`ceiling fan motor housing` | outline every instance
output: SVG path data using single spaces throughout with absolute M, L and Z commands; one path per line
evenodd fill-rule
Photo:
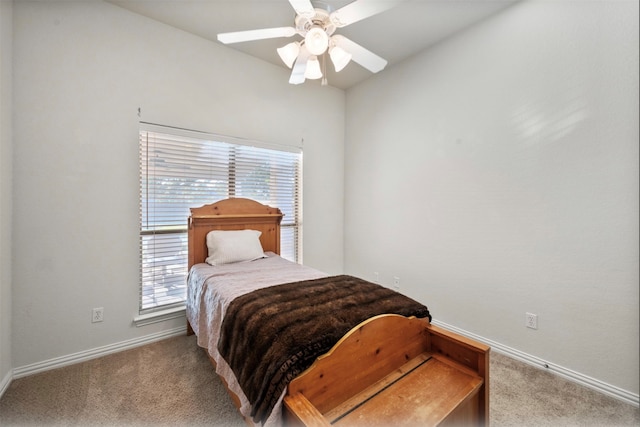
M 331 22 L 329 13 L 325 10 L 316 8 L 315 13 L 312 17 L 301 15 L 297 15 L 295 19 L 295 26 L 297 31 L 303 36 L 313 27 L 321 27 L 330 37 L 335 32 L 336 26 Z

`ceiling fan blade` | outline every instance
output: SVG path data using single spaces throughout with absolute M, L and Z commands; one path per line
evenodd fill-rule
M 299 16 L 300 15 L 310 17 L 315 16 L 315 10 L 310 0 L 289 0 L 289 2 Z
M 307 63 L 310 56 L 310 54 L 304 45 L 301 46 L 299 54 L 293 67 L 289 81 L 290 84 L 299 84 L 304 83 L 305 79 L 305 72 L 307 67 Z
M 290 37 L 296 34 L 296 29 L 292 27 L 279 27 L 277 28 L 272 28 L 252 30 L 235 32 L 221 33 L 217 35 L 217 39 L 221 42 L 225 44 L 235 43 L 249 41 L 265 39 L 285 37 Z
M 335 11 L 330 14 L 330 20 L 336 27 L 340 28 L 377 14 L 392 8 L 405 0 L 357 0 Z
M 352 60 L 356 62 L 365 68 L 374 73 L 381 71 L 387 65 L 387 61 L 365 48 L 341 35 L 335 35 L 331 38 L 339 47 L 352 54 Z

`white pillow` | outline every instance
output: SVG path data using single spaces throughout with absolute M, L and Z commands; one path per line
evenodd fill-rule
M 208 255 L 205 262 L 211 265 L 219 265 L 245 261 L 250 261 L 265 257 L 263 249 L 259 240 L 261 233 L 259 230 L 235 230 L 229 231 L 217 230 L 211 231 L 207 234 L 206 241 L 208 249 Z

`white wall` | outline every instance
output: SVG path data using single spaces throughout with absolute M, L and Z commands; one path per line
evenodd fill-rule
M 12 311 L 11 302 L 11 245 L 12 191 L 12 51 L 12 2 L 0 1 L 0 395 L 10 379 L 12 371 L 11 346 L 11 315 Z
M 347 115 L 345 165 L 345 271 L 370 278 L 378 271 L 382 282 L 390 285 L 393 276 L 400 277 L 401 290 L 429 305 L 435 319 L 630 392 L 638 394 L 638 282 L 638 145 L 638 1 L 531 1 L 520 3 L 423 53 L 372 78 L 347 92 Z M 524 322 L 527 310 L 539 315 L 539 330 L 525 329 Z
M 325 233 L 343 228 L 343 183 L 344 91 L 312 85 L 290 86 L 286 70 L 102 2 L 38 2 L 22 1 L 14 3 L 14 165 L 13 364 L 16 368 L 182 326 L 184 318 L 137 328 L 131 322 L 137 313 L 138 273 L 138 107 L 145 121 L 277 143 L 297 145 L 304 138 L 304 246 L 306 263 L 328 272 L 342 272 L 342 233 Z M 91 307 L 104 307 L 104 323 L 90 323 Z M 338 172 L 326 173 L 329 164 L 335 165 Z

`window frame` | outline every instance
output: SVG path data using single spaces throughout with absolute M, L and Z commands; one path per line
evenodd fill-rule
M 246 192 L 265 193 L 260 197 L 250 197 L 262 203 L 281 208 L 278 204 L 284 204 L 282 197 L 290 201 L 289 212 L 282 221 L 281 247 L 286 248 L 291 261 L 302 263 L 302 146 L 269 143 L 148 123 L 139 122 L 139 191 L 140 214 L 139 223 L 140 255 L 138 316 L 134 319 L 138 325 L 150 323 L 157 317 L 168 316 L 161 319 L 177 317 L 184 311 L 186 297 L 187 253 L 176 255 L 185 257 L 183 263 L 164 265 L 160 268 L 167 268 L 168 274 L 180 264 L 179 273 L 175 281 L 184 283 L 184 293 L 182 299 L 173 303 L 145 304 L 145 293 L 149 294 L 149 281 L 153 280 L 151 296 L 157 299 L 157 291 L 163 288 L 155 283 L 155 278 L 164 277 L 164 273 L 149 272 L 144 270 L 155 269 L 161 264 L 156 262 L 156 248 L 149 249 L 149 242 L 174 237 L 185 239 L 182 247 L 186 249 L 188 207 L 182 214 L 177 214 L 163 226 L 159 226 L 156 216 L 160 217 L 164 214 L 154 214 L 150 225 L 150 205 L 160 205 L 159 200 L 150 201 L 159 187 L 168 195 L 175 195 L 161 185 L 150 184 L 151 175 L 156 179 L 163 173 L 150 172 L 151 163 L 160 161 L 155 154 L 162 150 L 157 148 L 154 156 L 150 156 L 149 135 L 154 135 L 159 140 L 165 137 L 174 137 L 185 143 L 202 144 L 206 149 L 229 151 L 228 160 L 215 159 L 215 153 L 209 158 L 211 169 L 226 165 L 226 188 L 223 194 L 191 204 L 187 207 L 201 206 L 231 197 L 247 197 Z M 184 157 L 185 161 L 202 162 L 205 157 L 201 155 L 193 156 L 187 153 Z M 197 180 L 205 183 L 212 178 L 203 176 Z M 175 190 L 176 199 L 182 198 L 181 190 Z M 283 164 L 291 169 L 277 169 Z M 288 177 L 289 181 L 282 180 L 282 173 Z M 165 172 L 173 169 L 165 164 Z M 167 257 L 171 263 L 171 257 L 177 257 L 172 254 Z M 276 177 L 285 184 L 278 184 Z M 151 264 L 150 252 L 154 258 Z M 185 220 L 180 224 L 182 216 Z

